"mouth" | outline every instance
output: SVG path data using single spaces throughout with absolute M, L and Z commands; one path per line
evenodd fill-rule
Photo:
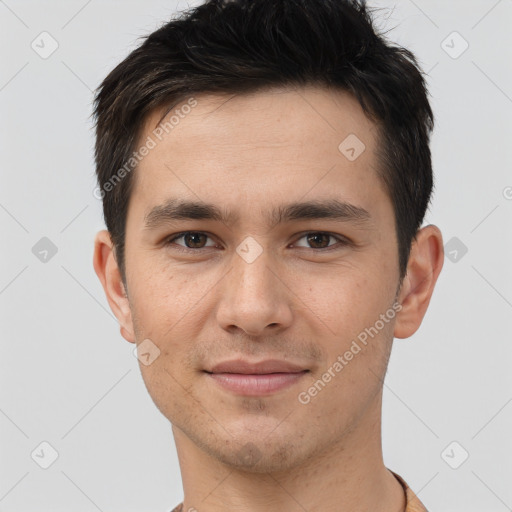
M 238 359 L 239 360 L 226 361 L 218 364 L 205 371 L 206 375 L 222 388 L 239 395 L 250 396 L 266 396 L 283 390 L 300 381 L 309 370 L 305 368 L 286 361 L 272 360 L 267 360 L 256 363 L 252 363 Z

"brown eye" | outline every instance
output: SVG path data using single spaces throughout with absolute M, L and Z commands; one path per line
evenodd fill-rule
M 307 240 L 310 245 L 314 248 L 324 248 L 329 246 L 329 240 L 331 237 L 330 235 L 323 233 L 313 233 L 308 235 L 307 236 Z
M 305 244 L 295 244 L 299 247 L 312 249 L 316 250 L 320 250 L 324 249 L 328 250 L 336 248 L 336 246 L 341 247 L 350 243 L 344 238 L 329 233 L 323 232 L 310 232 L 301 237 L 299 240 L 306 240 Z M 338 243 L 331 243 L 331 240 L 336 242 Z
M 206 247 L 210 247 L 215 244 L 210 245 L 206 245 L 206 241 L 210 238 L 207 234 L 200 232 L 185 232 L 177 235 L 169 239 L 166 243 L 168 245 L 175 245 L 183 248 L 184 249 L 201 249 Z M 176 243 L 176 241 L 182 239 L 184 243 Z
M 203 244 L 207 238 L 203 233 L 188 233 L 184 235 L 183 234 L 183 238 L 186 246 L 190 248 L 198 248 L 203 247 Z

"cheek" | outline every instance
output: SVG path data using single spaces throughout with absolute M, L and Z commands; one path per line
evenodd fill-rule
M 371 399 L 379 388 L 379 378 L 384 372 L 392 341 L 394 311 L 389 312 L 393 299 L 392 277 L 375 265 L 364 265 L 364 267 L 339 268 L 329 272 L 329 278 L 308 278 L 307 313 L 311 319 L 310 330 L 325 352 L 327 359 L 313 378 L 329 380 L 326 392 L 322 392 L 323 400 L 332 400 L 340 405 L 340 418 L 348 411 L 353 410 L 356 403 Z M 388 313 L 384 323 L 381 319 L 381 315 Z M 336 377 L 324 374 L 330 370 Z M 337 360 L 339 364 L 334 369 L 333 365 Z
M 199 271 L 168 266 L 159 269 L 157 265 L 144 265 L 137 274 L 137 279 L 131 286 L 133 298 L 131 304 L 137 341 L 141 341 L 148 338 L 157 346 L 160 352 L 159 356 L 151 366 L 140 365 L 146 379 L 168 382 L 171 378 L 167 372 L 180 379 L 179 383 L 170 383 L 170 386 L 179 385 L 187 386 L 187 382 L 180 382 L 184 379 L 189 379 L 193 374 L 192 363 L 188 357 L 194 350 L 204 328 L 206 320 L 205 313 L 211 305 L 211 301 L 219 278 L 211 273 Z
M 131 283 L 132 307 L 133 311 L 144 331 L 144 336 L 149 337 L 161 338 L 164 332 L 171 333 L 174 326 L 190 315 L 193 314 L 205 293 L 211 286 L 207 277 L 202 275 L 200 279 L 191 275 L 189 269 L 185 272 L 177 268 L 163 268 L 156 265 L 146 264 L 135 273 L 136 279 Z
M 385 307 L 389 290 L 384 294 L 385 288 L 365 269 L 347 265 L 330 269 L 322 274 L 318 273 L 295 281 L 294 290 L 302 300 L 309 315 L 323 323 L 326 333 L 342 340 L 354 335 L 371 321 L 373 323 L 383 307 Z
M 136 337 L 138 342 L 149 338 L 159 350 L 159 356 L 149 365 L 139 364 L 142 376 L 148 391 L 157 406 L 166 417 L 176 414 L 185 414 L 183 402 L 184 390 L 189 388 L 193 383 L 194 375 L 187 366 L 187 355 L 200 335 L 201 322 L 199 318 L 201 299 L 206 292 L 201 285 L 202 280 L 190 278 L 177 270 L 158 270 L 155 265 L 151 270 L 148 266 L 140 269 L 137 275 L 137 281 L 132 284 L 133 299 L 132 304 L 132 315 L 137 326 Z

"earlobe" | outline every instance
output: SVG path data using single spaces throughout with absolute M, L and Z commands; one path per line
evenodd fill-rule
M 93 260 L 93 265 L 96 273 L 103 287 L 109 304 L 112 311 L 120 323 L 120 331 L 122 336 L 129 342 L 135 343 L 135 338 L 131 313 L 129 302 L 119 269 L 115 256 L 114 249 L 110 234 L 107 230 L 103 230 L 97 233 L 95 240 Z
M 429 225 L 419 230 L 412 244 L 407 270 L 400 292 L 399 298 L 402 308 L 397 317 L 395 325 L 394 336 L 398 338 L 407 338 L 414 334 L 421 324 L 429 304 L 436 283 L 444 262 L 444 253 L 442 235 L 439 229 L 433 225 Z

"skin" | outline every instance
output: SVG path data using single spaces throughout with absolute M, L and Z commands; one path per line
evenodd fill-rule
M 198 105 L 140 162 L 128 210 L 126 234 L 126 288 L 123 284 L 107 230 L 97 233 L 93 264 L 126 341 L 139 344 L 149 338 L 161 352 L 150 365 L 139 364 L 148 392 L 163 415 L 172 423 L 184 488 L 184 512 L 193 506 L 198 512 L 236 511 L 404 511 L 405 499 L 401 486 L 383 463 L 381 439 L 382 386 L 394 337 L 408 338 L 420 327 L 443 263 L 443 242 L 440 230 L 431 224 L 420 229 L 413 243 L 406 276 L 399 289 L 398 251 L 392 203 L 376 170 L 377 127 L 367 119 L 356 100 L 346 93 L 308 86 L 299 90 L 275 89 L 248 95 L 197 95 Z M 291 386 L 268 396 L 246 397 L 220 388 L 203 370 L 215 363 L 240 358 L 256 362 L 269 358 L 290 361 L 310 371 Z M 372 218 L 366 224 L 329 219 L 301 219 L 270 227 L 265 214 L 273 208 L 293 201 L 337 198 L 368 210 Z M 239 216 L 228 223 L 209 219 L 170 221 L 152 230 L 143 229 L 146 213 L 172 196 L 212 203 Z M 316 382 L 359 335 L 395 304 L 402 308 L 307 405 L 299 402 L 298 395 Z M 338 149 L 339 144 L 353 132 L 367 147 L 355 161 L 349 161 Z M 250 264 L 235 251 L 248 235 L 257 241 L 263 252 Z M 183 231 L 199 231 L 209 236 L 188 242 L 189 251 L 180 253 L 188 241 L 182 238 L 166 245 L 166 240 Z M 163 112 L 155 111 L 147 118 L 141 141 L 151 134 Z M 307 234 L 322 232 L 348 238 L 350 243 L 342 245 L 335 237 L 309 242 Z

